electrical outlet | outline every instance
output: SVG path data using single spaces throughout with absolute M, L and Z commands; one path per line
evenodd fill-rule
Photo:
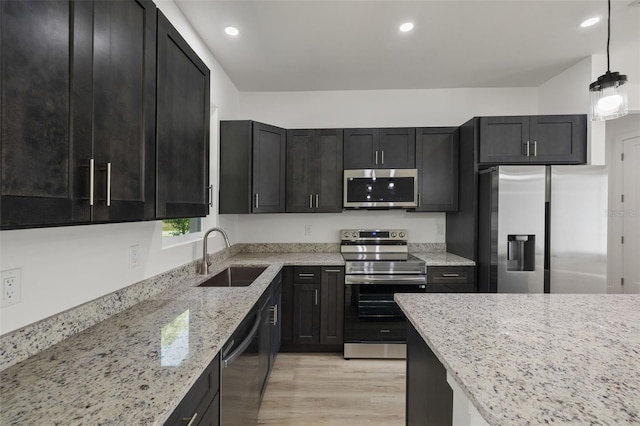
M 21 268 L 17 268 L 11 270 L 1 271 L 1 284 L 0 305 L 2 308 L 19 303 L 21 300 Z
M 310 236 L 312 232 L 312 229 L 310 224 L 306 224 L 305 226 L 304 233 L 305 236 Z
M 140 263 L 139 250 L 139 245 L 134 245 L 129 247 L 129 268 L 134 268 L 138 267 Z
M 444 235 L 444 224 L 437 224 L 437 235 L 442 236 L 440 235 Z

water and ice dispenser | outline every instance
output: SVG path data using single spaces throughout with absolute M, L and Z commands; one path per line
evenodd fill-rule
M 507 271 L 535 271 L 535 235 L 508 234 L 507 239 Z

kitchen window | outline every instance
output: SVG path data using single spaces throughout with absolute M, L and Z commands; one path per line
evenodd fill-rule
M 193 241 L 195 239 L 200 238 L 200 234 L 202 230 L 202 218 L 181 218 L 179 219 L 168 219 L 162 220 L 162 243 L 163 247 L 171 246 L 185 242 Z

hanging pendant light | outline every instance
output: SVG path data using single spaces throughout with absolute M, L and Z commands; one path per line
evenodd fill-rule
M 627 76 L 619 73 L 610 71 L 610 55 L 609 51 L 610 37 L 610 30 L 611 0 L 608 0 L 607 43 L 607 72 L 599 77 L 595 82 L 591 83 L 589 87 L 590 93 L 590 116 L 592 121 L 599 121 L 613 119 L 621 117 L 628 113 Z

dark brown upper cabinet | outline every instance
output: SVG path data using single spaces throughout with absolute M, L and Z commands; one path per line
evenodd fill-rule
M 219 213 L 224 214 L 263 213 L 278 213 L 285 212 L 286 130 L 281 128 L 252 121 L 220 121 L 220 168 Z
M 208 214 L 210 202 L 209 189 L 209 137 L 210 115 L 210 70 L 185 41 L 162 13 L 158 11 L 157 93 L 157 218 L 169 218 L 202 217 Z
M 343 150 L 342 129 L 316 129 L 314 130 L 287 130 L 286 183 L 286 212 L 298 213 L 317 212 L 342 212 L 342 164 Z
M 155 192 L 154 158 L 155 92 L 155 5 L 150 1 L 127 0 L 116 2 L 64 1 L 40 2 L 0 1 L 2 75 L 0 79 L 2 98 L 2 124 L 1 229 L 10 229 L 99 222 L 153 219 Z
M 381 168 L 390 169 L 415 168 L 415 128 L 385 128 L 381 129 L 344 129 L 344 169 L 364 169 Z
M 587 132 L 586 115 L 545 115 L 536 116 L 480 117 L 480 125 L 479 164 L 586 164 L 587 144 Z
M 459 137 L 458 127 L 437 127 L 433 128 L 417 128 L 416 158 L 418 173 L 419 194 L 418 205 L 414 211 L 455 211 L 458 207 L 458 172 L 459 168 L 458 161 Z

